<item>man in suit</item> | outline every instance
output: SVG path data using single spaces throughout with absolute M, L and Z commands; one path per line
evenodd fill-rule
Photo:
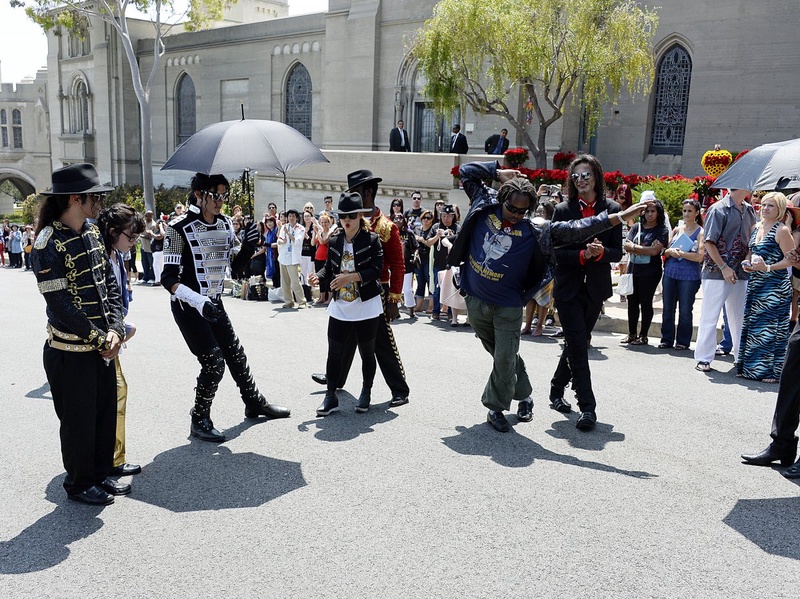
M 556 270 L 554 296 L 565 339 L 565 343 L 560 360 L 551 382 L 550 396 L 551 408 L 567 414 L 572 408 L 564 399 L 564 390 L 571 380 L 581 414 L 575 426 L 582 431 L 593 430 L 596 422 L 596 403 L 592 387 L 588 359 L 588 342 L 604 301 L 612 295 L 612 288 L 610 264 L 622 260 L 622 226 L 615 226 L 594 237 L 591 241 L 564 246 L 556 250 Z M 587 154 L 576 158 L 569 167 L 568 199 L 556 206 L 553 221 L 568 221 L 597 215 L 605 211 L 610 215 L 620 212 L 620 204 L 605 198 L 602 166 L 595 157 Z
M 460 132 L 460 125 L 457 124 L 453 126 L 449 152 L 459 154 L 468 154 L 469 148 L 466 137 Z
M 509 140 L 507 139 L 508 129 L 502 129 L 499 135 L 497 134 L 492 135 L 485 140 L 485 151 L 487 154 L 502 155 L 509 148 Z
M 400 120 L 397 123 L 397 127 L 393 128 L 390 133 L 389 146 L 389 151 L 398 152 L 407 152 L 411 151 L 410 147 L 411 143 L 407 132 L 404 128 L 404 121 Z

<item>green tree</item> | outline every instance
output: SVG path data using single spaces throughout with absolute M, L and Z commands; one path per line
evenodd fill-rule
M 435 6 L 433 16 L 417 33 L 412 49 L 427 83 L 424 91 L 439 112 L 448 113 L 466 104 L 477 114 L 503 116 L 519 134 L 534 156 L 537 168 L 546 168 L 546 136 L 549 127 L 562 118 L 566 101 L 580 102 L 588 120 L 588 131 L 593 130 L 604 103 L 615 100 L 624 87 L 632 95 L 649 91 L 653 79 L 654 65 L 652 42 L 658 22 L 657 14 L 634 0 L 442 0 Z M 526 116 L 528 108 L 538 131 L 535 141 L 529 132 Z M 519 92 L 524 107 L 511 106 L 514 92 Z
M 130 69 L 134 91 L 140 108 L 142 176 L 145 206 L 152 210 L 155 205 L 152 166 L 152 133 L 150 100 L 151 88 L 158 75 L 162 57 L 166 50 L 165 38 L 174 26 L 181 25 L 188 30 L 197 30 L 222 17 L 224 8 L 233 4 L 237 0 L 188 0 L 188 8 L 184 11 L 176 9 L 174 0 L 100 0 L 96 3 L 83 0 L 11 0 L 12 7 L 23 7 L 30 18 L 46 30 L 60 28 L 80 37 L 85 32 L 90 18 L 97 18 L 112 26 L 118 35 Z M 153 64 L 147 76 L 141 72 L 134 48 L 136 41 L 131 36 L 128 24 L 129 13 L 135 10 L 146 15 L 153 23 Z

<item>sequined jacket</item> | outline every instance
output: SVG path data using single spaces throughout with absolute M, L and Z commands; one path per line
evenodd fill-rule
M 101 349 L 105 349 L 105 339 L 108 332 L 113 330 L 123 339 L 125 334 L 121 293 L 98 228 L 94 224 L 85 223 L 79 234 L 59 221 L 54 221 L 51 225 L 44 227 L 38 235 L 31 252 L 32 267 L 38 282 L 38 287 L 46 302 L 46 311 L 49 324 L 56 330 L 78 336 L 84 342 Z
M 398 227 L 376 207 L 374 215 L 369 220 L 371 231 L 377 234 L 383 247 L 383 265 L 380 283 L 389 284 L 389 301 L 398 302 L 402 300 L 402 292 L 405 270 L 403 250 Z

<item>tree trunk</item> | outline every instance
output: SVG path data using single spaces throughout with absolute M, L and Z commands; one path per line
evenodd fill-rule
M 153 210 L 154 214 L 158 216 L 155 212 L 154 187 L 153 182 L 152 155 L 152 138 L 151 109 L 148 95 L 144 100 L 140 102 L 141 130 L 141 151 L 142 181 L 145 210 Z

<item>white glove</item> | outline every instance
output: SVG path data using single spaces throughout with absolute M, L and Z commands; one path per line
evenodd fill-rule
M 203 296 L 182 284 L 179 284 L 178 288 L 176 289 L 175 296 L 178 299 L 188 304 L 197 310 L 202 317 L 203 315 L 203 309 L 206 303 L 210 303 L 212 301 L 207 297 Z

